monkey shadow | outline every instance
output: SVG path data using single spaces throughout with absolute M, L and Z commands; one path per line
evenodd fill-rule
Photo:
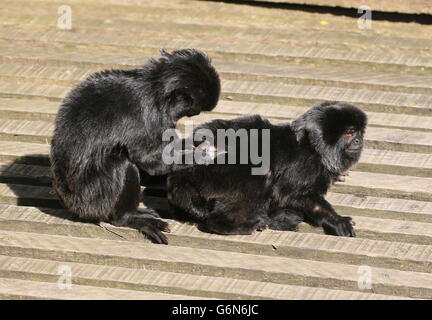
M 3 163 L 0 167 L 0 183 L 6 185 L 11 192 L 4 191 L 7 193 L 0 196 L 3 198 L 2 203 L 19 206 L 36 207 L 41 211 L 52 216 L 76 222 L 88 222 L 90 221 L 81 219 L 74 214 L 65 209 L 52 187 L 52 178 L 49 159 L 46 154 L 28 154 L 14 160 L 3 161 Z M 166 198 L 166 176 L 153 177 L 141 171 L 141 185 L 145 187 L 143 194 L 142 201 L 146 207 L 153 209 L 163 218 L 174 219 L 174 217 L 168 208 Z
M 8 161 L 0 166 L 0 183 L 5 184 L 12 193 L 6 193 L 2 202 L 10 205 L 36 207 L 41 211 L 49 215 L 59 218 L 65 219 L 76 222 L 84 222 L 64 208 L 52 188 L 52 179 L 49 164 L 49 159 L 46 154 L 28 154 L 14 160 Z

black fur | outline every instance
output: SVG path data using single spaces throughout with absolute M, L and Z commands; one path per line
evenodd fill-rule
M 324 197 L 329 187 L 341 174 L 358 161 L 363 147 L 363 136 L 367 121 L 366 115 L 359 109 L 351 105 L 337 102 L 327 102 L 312 108 L 290 124 L 273 125 L 259 116 L 250 116 L 229 121 L 217 120 L 201 126 L 211 130 L 232 128 L 261 129 L 271 129 L 270 152 L 270 171 L 265 175 L 251 175 L 251 165 L 229 164 L 217 164 L 192 168 L 185 171 L 168 174 L 168 198 L 175 216 L 201 223 L 210 231 L 222 234 L 248 234 L 266 227 L 281 230 L 296 230 L 298 224 L 303 221 L 317 227 L 321 226 L 327 234 L 342 236 L 355 236 L 351 218 L 338 215 Z
M 186 165 L 165 165 L 161 158 L 162 150 L 168 142 L 162 142 L 162 134 L 166 129 L 174 128 L 178 119 L 185 116 L 191 116 L 214 109 L 220 94 L 220 78 L 205 53 L 192 49 L 186 49 L 168 53 L 163 50 L 160 59 L 152 59 L 140 69 L 130 70 L 107 70 L 92 75 L 69 93 L 58 112 L 51 150 L 51 161 L 53 177 L 53 186 L 65 207 L 83 219 L 90 221 L 106 221 L 117 225 L 135 227 L 156 242 L 167 242 L 166 237 L 159 231 L 167 229 L 167 223 L 151 218 L 152 212 L 136 215 L 140 197 L 140 169 L 151 175 L 159 175 L 186 168 Z

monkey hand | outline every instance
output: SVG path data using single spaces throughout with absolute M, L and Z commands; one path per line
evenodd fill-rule
M 355 224 L 351 217 L 343 216 L 345 217 L 339 216 L 338 217 L 335 221 L 328 222 L 330 221 L 326 220 L 322 224 L 323 229 L 326 234 L 330 235 L 341 236 L 350 237 L 354 237 L 356 236 L 353 227 Z

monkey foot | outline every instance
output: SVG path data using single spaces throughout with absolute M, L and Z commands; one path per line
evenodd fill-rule
M 129 227 L 137 230 L 150 240 L 155 243 L 162 244 L 168 244 L 168 241 L 166 237 L 162 232 L 170 232 L 169 225 L 165 222 L 159 219 L 155 219 L 154 217 L 148 217 L 152 215 L 148 212 L 143 214 L 127 214 L 123 215 L 120 219 L 115 220 L 110 223 L 117 226 Z
M 355 237 L 356 235 L 354 230 L 353 227 L 355 224 L 351 217 L 340 217 L 337 222 L 323 222 L 322 226 L 325 233 L 329 235 L 341 236 L 350 237 Z
M 169 227 L 167 223 L 161 220 L 155 219 L 146 219 L 145 224 L 141 225 L 139 229 L 140 232 L 154 243 L 163 244 L 168 244 L 168 240 L 164 234 L 163 235 L 162 231 L 167 232 L 169 233 L 170 231 Z

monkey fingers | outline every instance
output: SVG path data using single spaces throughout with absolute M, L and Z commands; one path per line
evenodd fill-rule
M 160 231 L 170 232 L 170 230 L 167 223 L 161 220 L 155 219 L 144 219 L 146 220 L 142 220 L 142 224 L 138 229 L 142 234 L 152 241 L 159 244 L 168 244 L 168 240 L 164 234 Z
M 120 219 L 112 221 L 112 225 L 127 227 L 135 229 L 139 231 L 150 240 L 155 243 L 162 244 L 168 244 L 168 241 L 166 237 L 161 231 L 170 232 L 169 225 L 165 222 L 161 220 L 153 218 L 148 218 L 149 214 L 145 213 L 143 214 L 127 214 L 123 215 Z
M 322 226 L 325 233 L 329 235 L 341 236 L 350 237 L 354 237 L 356 236 L 353 227 L 354 224 L 351 217 L 340 217 L 339 221 L 335 222 L 323 222 Z

